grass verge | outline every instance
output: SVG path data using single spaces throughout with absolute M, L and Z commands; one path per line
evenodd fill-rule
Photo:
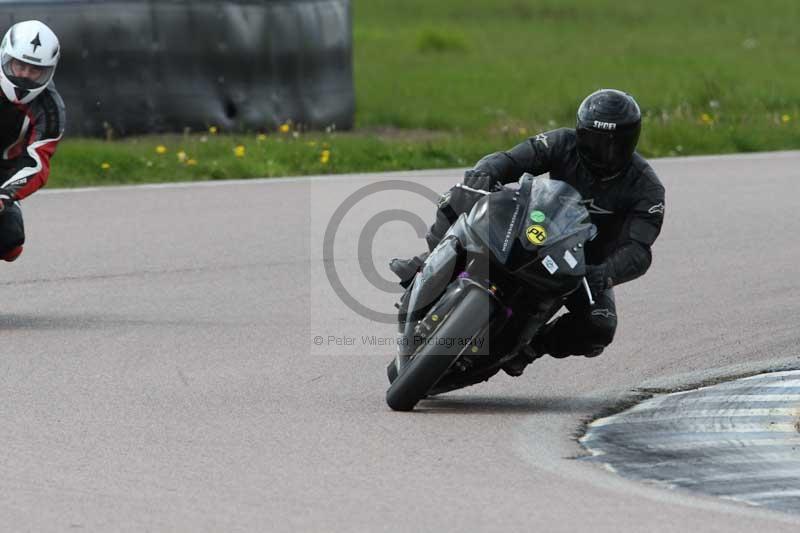
M 484 154 L 509 147 L 535 132 L 573 124 L 576 107 L 585 95 L 600 87 L 617 87 L 635 94 L 646 116 L 639 152 L 648 157 L 800 148 L 800 33 L 796 29 L 800 6 L 796 0 L 729 0 L 725 2 L 600 0 L 353 0 L 355 84 L 358 108 L 355 133 L 305 134 L 287 125 L 286 132 L 234 136 L 208 133 L 132 139 L 110 142 L 66 138 L 54 162 L 51 186 L 215 179 L 470 166 Z

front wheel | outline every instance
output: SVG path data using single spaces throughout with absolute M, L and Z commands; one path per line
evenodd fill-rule
M 473 287 L 464 297 L 434 333 L 423 345 L 399 375 L 394 378 L 386 394 L 386 401 L 390 408 L 397 411 L 411 411 L 420 399 L 424 398 L 461 354 L 475 346 L 476 337 L 486 334 L 495 308 L 495 301 L 487 292 Z
M 387 366 L 387 376 L 390 384 L 394 382 L 398 375 L 397 365 L 395 357 Z

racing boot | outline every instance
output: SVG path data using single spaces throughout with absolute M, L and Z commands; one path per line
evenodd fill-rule
M 537 359 L 542 357 L 547 354 L 552 352 L 548 343 L 550 333 L 553 329 L 554 322 L 550 322 L 542 327 L 529 343 L 523 347 L 517 355 L 505 363 L 502 368 L 509 376 L 516 377 L 521 376 L 528 365 Z
M 409 259 L 403 259 L 395 258 L 391 260 L 389 264 L 390 270 L 397 275 L 400 280 L 400 285 L 404 288 L 408 288 L 417 273 L 422 267 L 429 253 L 427 252 Z
M 502 367 L 503 371 L 510 376 L 514 377 L 518 377 L 522 375 L 526 367 L 534 361 L 545 354 L 542 352 L 537 352 L 535 348 L 532 346 L 533 342 L 532 343 L 524 346 L 517 354 L 517 355 L 505 363 Z

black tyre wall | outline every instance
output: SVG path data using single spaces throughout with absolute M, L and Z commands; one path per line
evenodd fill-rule
M 289 120 L 307 127 L 349 129 L 353 126 L 355 102 L 352 72 L 352 33 L 349 0 L 0 0 L 0 25 L 3 34 L 13 22 L 37 18 L 52 27 L 62 43 L 62 59 L 55 76 L 55 83 L 67 105 L 69 135 L 105 136 L 109 128 L 121 135 L 141 133 L 198 130 L 216 126 L 224 130 L 269 130 Z

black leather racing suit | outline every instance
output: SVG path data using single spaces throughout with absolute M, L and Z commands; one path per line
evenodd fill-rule
M 584 291 L 577 291 L 565 302 L 569 312 L 553 322 L 533 347 L 557 357 L 572 355 L 597 356 L 613 339 L 617 323 L 617 314 L 612 286 L 632 280 L 644 274 L 650 266 L 652 258 L 651 247 L 660 233 L 664 215 L 664 187 L 649 164 L 636 153 L 629 167 L 618 176 L 607 180 L 596 179 L 582 166 L 576 147 L 576 134 L 574 129 L 563 128 L 542 133 L 528 139 L 506 152 L 493 153 L 481 159 L 474 170 L 483 171 L 505 184 L 516 181 L 526 172 L 537 175 L 549 172 L 550 178 L 565 181 L 581 193 L 598 232 L 597 237 L 586 245 L 587 265 L 604 265 L 609 281 L 609 288 L 595 297 L 596 304 L 590 307 Z M 437 226 L 442 219 L 437 216 L 437 223 L 430 230 L 434 237 L 444 234 Z

